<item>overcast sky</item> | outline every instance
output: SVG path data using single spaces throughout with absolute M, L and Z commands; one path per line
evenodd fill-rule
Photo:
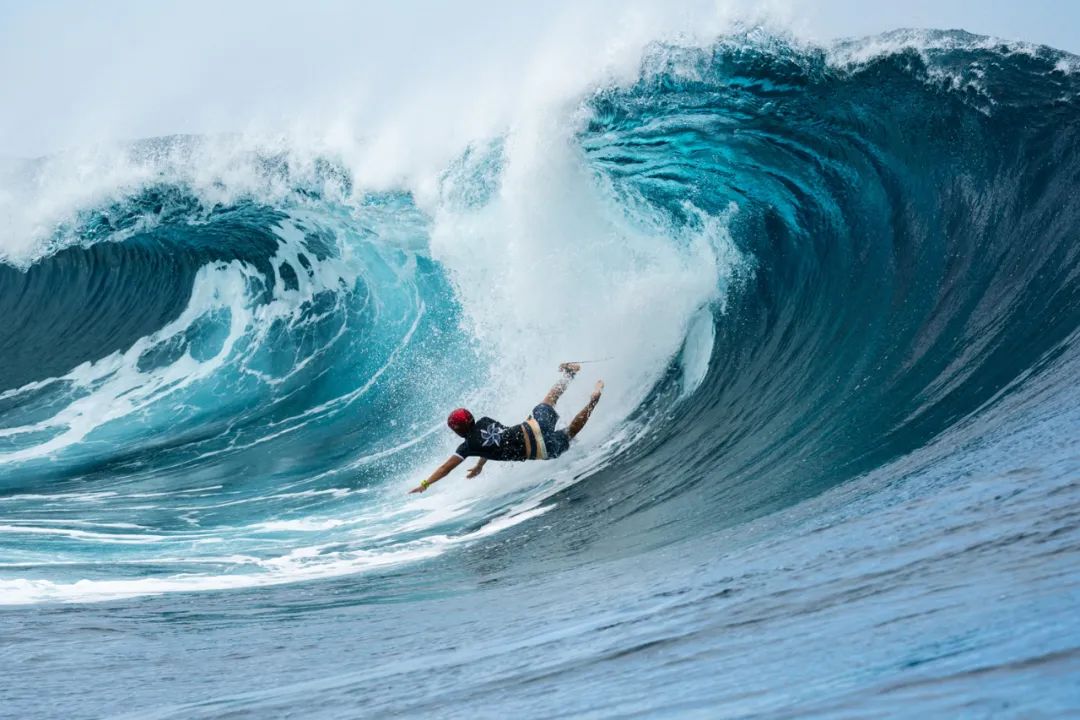
M 173 133 L 241 130 L 255 117 L 287 118 L 295 112 L 333 113 L 343 103 L 405 103 L 420 79 L 508 76 L 561 46 L 550 38 L 568 27 L 601 37 L 617 31 L 627 3 L 614 0 L 556 0 L 520 3 L 505 0 L 403 1 L 372 3 L 318 1 L 298 2 L 203 0 L 145 2 L 134 0 L 0 0 L 0 154 L 27 157 L 99 139 L 135 138 Z M 637 4 L 664 7 L 672 26 L 700 30 L 699 18 L 718 6 L 764 8 L 799 35 L 819 39 L 872 34 L 900 27 L 952 28 L 1045 44 L 1080 53 L 1080 1 L 1063 0 L 909 0 L 887 4 L 855 0 L 674 0 L 652 3 Z

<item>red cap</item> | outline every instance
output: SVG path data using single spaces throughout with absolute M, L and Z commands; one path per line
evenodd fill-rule
M 472 414 L 466 408 L 459 408 L 452 411 L 449 415 L 447 421 L 448 426 L 456 433 L 461 436 L 466 435 L 472 428 L 475 422 Z

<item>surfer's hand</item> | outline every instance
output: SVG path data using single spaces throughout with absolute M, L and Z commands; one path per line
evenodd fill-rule
M 425 491 L 427 488 L 426 484 L 422 484 L 409 491 L 409 494 L 421 493 Z
M 581 367 L 579 363 L 568 362 L 570 363 L 560 363 L 559 370 L 572 378 L 580 371 Z
M 480 474 L 483 468 L 483 463 L 478 463 L 477 465 L 467 471 L 467 478 L 474 478 Z

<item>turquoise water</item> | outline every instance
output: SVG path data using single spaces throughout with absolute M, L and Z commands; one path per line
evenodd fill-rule
M 9 246 L 0 269 L 0 635 L 2 706 L 15 717 L 695 716 L 1062 715 L 1077 710 L 1080 453 L 1077 448 L 1080 311 L 1080 121 L 1076 58 L 1047 48 L 1007 45 L 959 32 L 926 32 L 811 49 L 758 33 L 722 38 L 710 47 L 651 46 L 634 81 L 600 86 L 529 130 L 518 128 L 461 149 L 433 188 L 365 190 L 364 178 L 338 156 L 247 146 L 238 138 L 168 137 L 117 148 L 96 194 L 65 199 L 67 210 L 38 243 Z M 587 367 L 558 408 L 569 416 L 601 375 L 609 390 L 579 444 L 559 462 L 492 467 L 475 481 L 453 476 L 420 497 L 405 494 L 456 446 L 441 418 L 460 403 L 511 423 L 544 395 L 559 360 L 613 357 Z M 63 155 L 8 168 L 4 181 L 40 201 L 69 170 Z

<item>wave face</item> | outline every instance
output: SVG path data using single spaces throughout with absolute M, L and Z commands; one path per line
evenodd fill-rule
M 891 698 L 941 712 L 981 712 L 1002 703 L 1054 712 L 1068 706 L 1067 691 L 1042 670 L 1076 673 L 1078 624 L 1067 608 L 1077 580 L 1077 381 L 1080 377 L 1080 84 L 1072 55 L 953 33 L 897 33 L 817 50 L 751 32 L 703 47 L 651 46 L 635 82 L 598 88 L 537 135 L 521 129 L 465 148 L 429 192 L 364 189 L 362 174 L 334 156 L 251 146 L 236 138 L 162 138 L 115 150 L 107 177 L 72 199 L 40 198 L 76 164 L 63 156 L 24 163 L 6 173 L 45 220 L 22 221 L 0 267 L 0 599 L 72 623 L 66 602 L 116 601 L 79 607 L 105 626 L 172 616 L 265 659 L 271 636 L 290 648 L 300 626 L 318 648 L 295 648 L 293 671 L 205 675 L 232 660 L 172 629 L 164 643 L 216 699 L 196 702 L 183 682 L 139 683 L 138 646 L 124 633 L 108 646 L 130 669 L 131 697 L 160 716 L 212 716 L 240 706 L 253 713 L 288 713 L 319 697 L 326 716 L 344 715 L 361 694 L 372 712 L 431 713 L 416 697 L 436 697 L 461 712 L 590 713 L 848 711 Z M 543 395 L 559 360 L 611 357 L 586 368 L 580 384 L 602 375 L 610 388 L 578 447 L 557 463 L 491 468 L 475 482 L 453 477 L 420 498 L 404 494 L 454 447 L 441 418 L 462 402 L 511 423 Z M 345 635 L 386 660 L 374 675 L 357 664 Z M 416 668 L 470 671 L 452 687 Z M 586 387 L 573 387 L 559 407 L 566 417 L 584 400 Z M 99 688 L 82 707 L 117 713 Z M 32 715 L 34 696 L 12 689 L 10 701 Z M 986 672 L 1005 679 L 993 694 L 976 690 Z M 1004 621 L 1027 630 L 1020 641 L 1001 634 Z M 604 704 L 590 687 L 605 687 L 619 703 Z

